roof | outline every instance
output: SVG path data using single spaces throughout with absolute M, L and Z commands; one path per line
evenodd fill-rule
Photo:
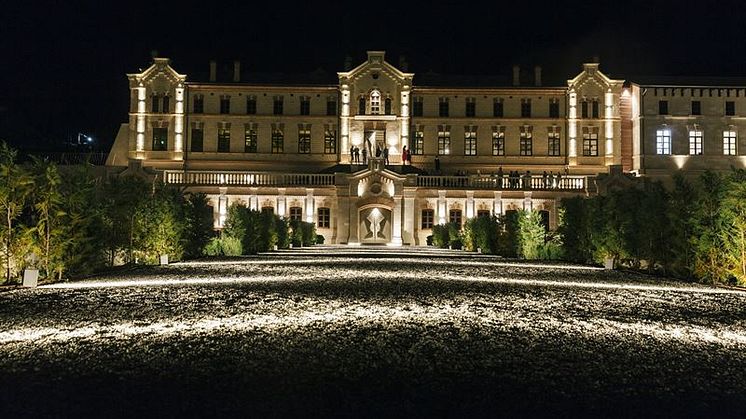
M 698 87 L 746 87 L 746 77 L 726 77 L 694 76 L 635 76 L 626 78 L 630 81 L 641 86 L 649 86 L 653 87 L 657 86 Z

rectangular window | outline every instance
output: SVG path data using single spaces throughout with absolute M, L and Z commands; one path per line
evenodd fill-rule
M 660 100 L 659 103 L 659 115 L 668 115 L 668 101 L 666 100 Z
M 203 145 L 204 133 L 203 129 L 193 128 L 191 131 L 191 152 L 203 152 Z
M 247 97 L 246 106 L 246 114 L 251 115 L 253 115 L 257 113 L 257 105 L 256 96 L 249 96 Z
M 549 109 L 549 117 L 552 118 L 559 118 L 559 100 L 555 98 L 551 99 L 550 98 Z
M 725 104 L 725 115 L 728 116 L 734 116 L 735 114 L 735 102 L 733 101 L 726 101 Z
M 159 110 L 160 104 L 160 98 L 157 94 L 152 96 L 151 107 L 151 112 L 154 113 L 158 113 L 161 111 Z
M 432 209 L 423 209 L 421 213 L 421 229 L 432 229 L 434 224 L 434 210 Z
M 520 140 L 519 144 L 520 148 L 520 156 L 532 156 L 532 126 L 522 126 L 520 133 Z
M 505 156 L 505 127 L 503 126 L 493 127 L 492 146 L 492 156 Z
M 326 128 L 324 135 L 324 154 L 336 154 L 337 151 L 336 130 L 331 128 Z
M 229 114 L 230 112 L 230 97 L 228 96 L 222 96 L 220 99 L 220 113 L 223 114 Z
M 464 155 L 469 156 L 477 156 L 477 134 L 475 125 L 470 127 L 465 127 L 464 140 Z
M 385 98 L 384 103 L 384 114 L 387 115 L 391 115 L 392 113 L 392 102 L 391 98 Z
M 441 125 L 438 128 L 438 155 L 446 155 L 450 154 L 450 127 Z
M 480 218 L 480 217 L 489 218 L 491 217 L 491 212 L 490 210 L 486 210 L 480 209 L 482 210 L 477 210 L 477 217 Z
M 449 115 L 449 105 L 448 98 L 442 97 L 440 98 L 439 99 L 439 116 L 442 117 L 448 117 Z
M 589 113 L 588 110 L 588 101 L 584 99 L 584 100 L 581 101 L 581 118 L 588 118 Z
M 670 129 L 660 129 L 656 131 L 656 154 L 661 155 L 671 155 L 671 133 Z
M 703 155 L 703 131 L 696 129 L 689 131 L 689 155 Z
M 555 126 L 548 128 L 548 156 L 561 156 L 561 143 L 559 127 Z
M 493 117 L 502 118 L 504 115 L 503 99 L 499 98 L 495 98 L 493 102 Z
M 359 106 L 358 113 L 360 115 L 365 115 L 366 111 L 366 101 L 364 97 L 360 97 L 359 99 L 358 108 Z
M 449 212 L 449 222 L 455 224 L 460 227 L 462 222 L 462 211 L 459 209 L 451 209 Z
M 583 127 L 583 156 L 587 156 L 594 157 L 598 156 L 598 127 Z
M 306 125 L 307 126 L 299 127 L 298 134 L 298 154 L 310 154 L 311 148 L 311 135 L 310 126 Z
M 303 221 L 303 219 L 302 212 L 303 212 L 301 207 L 290 207 L 289 210 L 289 219 L 292 221 Z
M 326 112 L 327 116 L 336 116 L 337 114 L 337 102 L 335 99 L 329 98 L 327 101 L 327 108 Z
M 170 100 L 169 96 L 163 96 L 162 101 L 163 106 L 162 107 L 162 112 L 165 113 L 169 113 L 170 111 Z
M 317 219 L 318 220 L 317 225 L 318 228 L 330 228 L 330 219 L 331 221 L 330 212 L 330 208 L 321 207 L 317 209 L 318 216 Z
M 281 129 L 277 128 L 273 128 L 271 138 L 271 153 L 284 153 L 284 135 Z
M 310 97 L 301 97 L 300 100 L 300 115 L 310 115 Z
M 725 155 L 736 156 L 736 142 L 737 138 L 736 136 L 736 132 L 731 130 L 723 131 L 723 154 Z
M 218 147 L 217 152 L 230 152 L 230 130 L 225 128 L 220 128 L 218 131 Z
M 166 151 L 168 147 L 168 128 L 153 128 L 153 134 L 152 151 Z
M 476 111 L 476 107 L 475 98 L 468 98 L 466 99 L 465 110 L 465 116 L 468 117 L 475 117 Z
M 421 128 L 414 131 L 413 143 L 410 150 L 411 154 L 415 155 L 419 155 L 423 154 L 424 146 L 424 132 Z
M 246 124 L 245 129 L 245 142 L 244 153 L 257 153 L 257 131 L 256 124 Z
M 201 114 L 204 113 L 204 96 L 200 94 L 194 96 L 193 108 L 193 112 L 197 114 Z
M 701 101 L 692 101 L 691 104 L 691 115 L 701 115 Z
M 416 97 L 413 102 L 412 113 L 413 117 L 422 117 L 423 115 L 423 98 L 421 97 Z
M 267 215 L 271 215 L 274 214 L 274 208 L 270 206 L 268 207 L 262 207 L 261 210 L 262 213 Z
M 281 96 L 275 96 L 273 102 L 273 114 L 276 115 L 282 115 L 283 113 L 283 97 Z
M 521 117 L 524 118 L 530 118 L 531 116 L 531 99 L 523 98 L 525 99 L 521 99 Z
M 592 102 L 592 118 L 596 118 L 595 119 L 599 118 L 599 103 L 598 99 L 594 99 Z

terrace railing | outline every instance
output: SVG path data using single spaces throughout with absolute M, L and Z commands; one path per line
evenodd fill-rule
M 335 182 L 333 174 L 294 174 L 259 172 L 225 171 L 187 171 L 165 170 L 163 176 L 165 183 L 182 185 L 251 186 L 333 186 Z
M 501 177 L 484 175 L 473 175 L 469 176 L 417 176 L 417 187 L 443 188 L 503 190 L 549 190 L 572 191 L 587 191 L 589 182 L 587 176 L 570 175 L 557 177 L 536 175 L 528 176 L 524 175 L 515 177 L 505 175 Z

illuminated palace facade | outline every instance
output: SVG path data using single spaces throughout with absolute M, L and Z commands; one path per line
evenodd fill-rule
M 593 194 L 619 179 L 625 182 L 636 175 L 667 179 L 679 169 L 695 175 L 706 169 L 744 168 L 746 144 L 741 140 L 746 123 L 746 89 L 729 83 L 715 84 L 637 83 L 610 78 L 600 71 L 597 63 L 584 64 L 579 74 L 561 86 L 543 86 L 540 67 L 534 68 L 530 85 L 521 80 L 520 68 L 514 67 L 512 81 L 485 86 L 432 81 L 388 64 L 382 51 L 368 51 L 366 62 L 338 73 L 338 83 L 273 84 L 242 81 L 239 63 L 235 63 L 232 82 L 216 82 L 216 64 L 211 63 L 209 82 L 191 81 L 171 67 L 168 59 L 158 57 L 146 71 L 128 75 L 130 91 L 129 121 L 121 126 L 107 161 L 113 172 L 146 175 L 208 195 L 214 209 L 215 228 L 222 228 L 229 205 L 236 203 L 313 223 L 330 244 L 424 245 L 434 225 L 449 222 L 463 223 L 468 218 L 523 209 L 541 210 L 547 228 L 556 228 L 558 204 L 563 197 Z M 411 155 L 411 165 L 401 160 L 405 145 Z

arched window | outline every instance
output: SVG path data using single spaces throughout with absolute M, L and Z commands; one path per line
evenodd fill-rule
M 377 90 L 373 90 L 370 95 L 370 113 L 376 115 L 376 114 L 380 114 L 381 108 L 381 95 L 379 91 Z

